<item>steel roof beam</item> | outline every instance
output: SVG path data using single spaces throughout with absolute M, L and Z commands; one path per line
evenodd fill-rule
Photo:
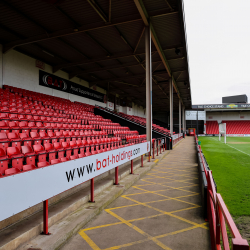
M 20 46 L 29 44 L 48 40 L 55 39 L 55 38 L 69 36 L 74 35 L 88 31 L 101 29 L 127 23 L 137 22 L 141 20 L 141 17 L 137 19 L 130 20 L 119 22 L 114 22 L 110 24 L 107 24 L 99 25 L 95 23 L 88 24 L 83 26 L 79 27 L 77 32 L 75 29 L 71 29 L 61 30 L 44 35 L 45 34 L 38 35 L 24 39 L 22 39 L 4 44 L 3 47 L 3 51 L 4 53 L 13 48 Z
M 98 81 L 93 81 L 89 83 L 97 84 L 109 82 L 116 82 L 124 84 L 129 85 L 136 87 L 140 87 L 140 85 L 136 85 L 127 83 L 122 80 L 124 80 L 136 78 L 140 78 L 145 77 L 145 74 L 141 74 L 137 75 L 133 75 L 125 77 L 111 78 Z M 166 70 L 165 72 L 158 72 L 158 73 L 153 75 L 153 76 L 157 76 L 167 74 Z
M 172 76 L 172 74 L 171 70 L 164 53 L 157 36 L 154 28 L 151 22 L 150 23 L 150 18 L 151 18 L 148 14 L 146 9 L 142 1 L 143 0 L 134 0 L 136 6 L 141 16 L 143 21 L 146 26 L 150 26 L 152 41 L 153 41 L 156 48 L 169 75 L 173 80 L 174 84 L 175 91 L 178 93 L 180 100 L 181 98 L 181 97 L 175 81 L 173 77 Z
M 101 71 L 117 69 L 129 67 L 142 65 L 140 64 L 142 63 L 137 63 L 131 62 L 133 63 L 128 63 L 120 65 L 109 66 L 101 68 L 96 68 L 85 70 L 81 70 L 70 73 L 69 72 L 69 77 L 70 79 L 77 75 L 83 74 L 87 74 L 97 72 L 101 72 Z M 154 61 L 156 62 L 151 62 L 154 63 L 163 63 L 160 61 Z
M 100 7 L 96 2 L 95 0 L 87 0 L 92 7 L 96 12 L 103 20 L 106 24 L 108 21 L 108 19 L 106 15 Z

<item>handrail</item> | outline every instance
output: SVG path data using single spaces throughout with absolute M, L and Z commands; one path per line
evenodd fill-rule
M 223 249 L 226 250 L 230 250 L 230 249 L 226 225 L 229 227 L 231 235 L 233 236 L 232 241 L 232 250 L 249 250 L 249 245 L 247 240 L 243 239 L 237 227 L 234 222 L 232 217 L 222 197 L 216 190 L 212 174 L 212 171 L 207 171 L 205 165 L 203 156 L 201 152 L 201 148 L 198 144 L 198 139 L 195 134 L 195 141 L 198 148 L 198 152 L 201 158 L 202 162 L 203 168 L 205 172 L 208 186 L 207 187 L 207 204 L 208 218 L 210 230 L 210 234 L 211 240 L 212 250 L 221 250 L 221 237 L 222 239 Z
M 141 124 L 130 119 L 125 118 L 117 113 L 114 113 L 113 110 L 110 109 L 106 107 L 102 107 L 98 105 L 95 105 L 96 108 L 103 110 L 107 112 L 109 112 L 113 115 L 116 116 L 125 120 L 127 120 L 131 122 L 144 128 L 145 128 L 145 126 Z M 164 136 L 165 137 L 171 138 L 172 137 L 168 134 L 170 133 L 167 133 L 165 134 L 160 131 L 157 130 L 152 127 L 152 131 L 156 132 Z

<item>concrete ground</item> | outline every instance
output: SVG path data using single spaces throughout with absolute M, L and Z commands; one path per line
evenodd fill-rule
M 204 250 L 211 249 L 208 224 L 204 220 L 202 216 L 201 197 L 200 195 L 197 164 L 194 137 L 186 137 L 186 139 L 181 141 L 175 148 L 141 179 L 136 182 L 133 186 L 126 191 L 95 218 L 84 227 L 63 246 L 61 250 L 69 250 L 79 249 L 90 250 L 133 249 L 139 250 L 166 249 L 180 250 L 187 249 L 200 249 Z

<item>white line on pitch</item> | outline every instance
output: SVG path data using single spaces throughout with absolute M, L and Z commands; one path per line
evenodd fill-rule
M 230 145 L 229 146 L 227 142 L 226 145 L 232 148 L 237 150 L 242 153 L 247 155 L 250 156 L 250 154 L 245 153 L 245 152 L 238 149 Z M 217 141 L 215 138 L 210 138 L 213 139 L 216 141 Z M 221 143 L 223 142 L 218 140 L 218 142 L 222 142 Z

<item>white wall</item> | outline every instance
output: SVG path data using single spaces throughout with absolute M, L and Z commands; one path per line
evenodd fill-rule
M 35 59 L 13 50 L 11 50 L 3 55 L 3 84 L 25 89 L 37 92 L 68 99 L 72 101 L 76 101 L 92 105 L 96 104 L 103 107 L 106 107 L 106 104 L 82 97 L 75 95 L 52 89 L 45 87 L 39 85 L 39 69 L 35 65 Z M 85 87 L 89 87 L 89 83 L 79 78 L 75 77 L 69 80 Z M 61 71 L 54 73 L 54 75 L 58 76 L 67 80 L 68 80 L 68 73 Z M 49 73 L 53 74 L 51 65 L 45 64 L 45 71 Z M 97 88 L 97 91 L 106 95 L 106 91 L 100 88 Z M 1 70 L 0 72 L 0 80 L 1 78 Z M 1 52 L 0 54 L 0 60 L 1 58 Z M 1 85 L 1 79 L 0 82 Z
M 39 69 L 35 65 L 36 60 L 28 56 L 14 50 L 11 50 L 6 53 L 2 55 L 2 49 L 0 44 L 0 88 L 2 84 L 12 86 L 29 90 L 71 100 L 72 102 L 76 101 L 92 105 L 96 104 L 103 107 L 108 107 L 114 110 L 114 107 L 109 107 L 109 103 L 106 104 L 82 97 L 45 87 L 39 85 Z M 127 107 L 119 107 L 119 111 L 131 115 L 139 116 L 145 118 L 144 110 L 142 106 L 138 106 L 133 103 L 133 105 L 131 109 Z M 77 77 L 75 77 L 69 80 L 85 87 L 89 87 L 89 83 Z M 68 73 L 61 71 L 57 71 L 54 75 L 68 80 Z M 45 71 L 49 73 L 53 74 L 51 65 L 45 64 Z M 99 87 L 95 90 L 103 94 L 107 92 Z M 2 67 L 4 72 L 2 74 Z M 2 65 L 2 59 L 3 61 L 3 67 Z
M 248 112 L 242 112 L 238 111 L 230 112 L 208 112 L 207 110 L 206 115 L 206 120 L 209 121 L 218 121 L 218 123 L 221 123 L 222 120 L 250 120 L 250 111 Z

